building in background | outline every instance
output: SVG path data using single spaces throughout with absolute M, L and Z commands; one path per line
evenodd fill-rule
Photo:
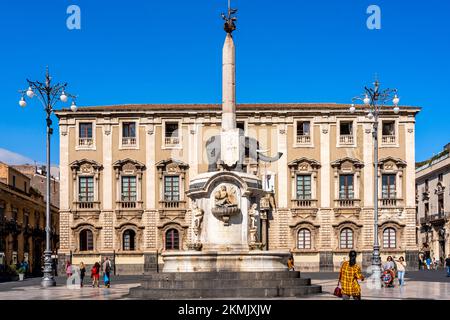
M 213 161 L 219 149 L 205 146 L 209 139 L 220 132 L 221 105 L 125 105 L 79 108 L 76 113 L 69 110 L 58 111 L 60 131 L 60 262 L 70 258 L 74 264 L 83 261 L 89 265 L 108 255 L 114 262 L 116 274 L 138 274 L 156 269 L 159 254 L 166 250 L 188 250 L 193 234 L 191 219 L 192 206 L 185 194 L 191 178 L 209 170 L 218 170 Z M 296 266 L 305 271 L 336 271 L 351 249 L 358 251 L 359 262 L 365 267 L 371 264 L 374 235 L 374 182 L 372 121 L 362 113 L 350 114 L 349 105 L 331 104 L 239 104 L 237 108 L 237 124 L 249 141 L 258 141 L 256 147 L 249 146 L 244 156 L 245 170 L 261 177 L 267 194 L 259 206 L 260 240 L 264 250 L 284 249 L 293 252 Z M 379 196 L 377 200 L 380 207 L 379 234 L 382 258 L 403 255 L 412 269 L 417 266 L 418 250 L 414 188 L 415 181 L 415 117 L 420 108 L 402 106 L 398 115 L 388 108 L 380 115 L 379 132 Z M 280 160 L 270 163 L 257 161 L 262 155 L 271 156 L 282 153 Z
M 441 152 L 427 160 L 417 164 L 416 175 L 416 196 L 419 240 L 423 251 L 432 258 L 441 259 L 445 259 L 450 253 L 450 188 L 448 187 L 450 184 L 450 144 L 447 144 Z
M 10 166 L 0 162 L 0 263 L 3 272 L 7 267 L 12 264 L 20 263 L 24 260 L 28 262 L 30 268 L 29 273 L 36 275 L 40 275 L 43 264 L 43 254 L 45 247 L 45 219 L 46 205 L 44 195 L 39 189 L 41 185 L 40 179 L 46 177 L 39 174 L 34 166 Z M 52 221 L 52 249 L 55 253 L 59 245 L 59 215 L 57 206 L 51 205 Z M 58 189 L 59 185 L 54 181 L 52 182 L 56 193 L 59 193 Z

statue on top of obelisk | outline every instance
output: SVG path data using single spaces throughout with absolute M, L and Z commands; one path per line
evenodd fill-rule
M 223 12 L 222 15 L 223 20 L 225 20 L 224 29 L 227 33 L 231 34 L 236 29 L 235 20 L 236 22 L 237 18 L 232 16 L 237 13 L 238 10 L 236 9 L 232 9 L 230 4 L 230 0 L 228 2 L 228 13 L 226 16 Z

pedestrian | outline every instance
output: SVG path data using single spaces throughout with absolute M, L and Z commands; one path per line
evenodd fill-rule
M 95 263 L 91 270 L 92 286 L 93 287 L 99 287 L 99 283 L 100 269 L 100 264 L 97 262 L 95 262 Z
M 68 278 L 72 276 L 72 268 L 71 264 L 69 260 L 68 261 L 67 259 L 65 268 L 66 274 Z
M 406 270 L 406 263 L 402 255 L 400 258 L 395 262 L 397 262 L 397 266 L 398 276 L 399 285 L 402 286 L 404 285 L 404 278 Z
M 447 273 L 447 277 L 450 277 L 450 253 L 447 258 L 445 260 L 445 264 Z
M 430 270 L 431 266 L 431 258 L 429 257 L 427 257 L 425 262 L 426 262 L 427 271 L 428 270 Z
M 105 257 L 103 265 L 104 283 L 105 287 L 110 288 L 110 278 L 111 266 L 111 262 L 110 262 L 108 257 Z
M 419 253 L 419 270 L 422 270 L 424 267 L 424 255 L 423 253 Z
M 288 265 L 288 270 L 291 271 L 295 271 L 294 262 L 293 256 L 291 256 L 288 258 L 287 267 Z
M 340 283 L 342 288 L 342 298 L 345 300 L 349 300 L 352 296 L 354 300 L 361 300 L 361 289 L 358 280 L 364 281 L 364 276 L 362 275 L 360 266 L 356 263 L 356 259 L 357 255 L 356 251 L 352 250 L 349 254 L 349 261 L 345 261 L 342 265 L 340 271 L 338 283 Z
M 79 269 L 80 267 L 80 284 L 82 288 L 83 286 L 83 281 L 85 276 L 86 270 L 86 268 L 83 262 L 80 262 Z

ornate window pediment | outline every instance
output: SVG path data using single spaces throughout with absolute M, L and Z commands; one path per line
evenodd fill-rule
M 445 189 L 445 187 L 442 182 L 438 182 L 436 187 L 435 194 L 440 195 L 444 193 Z
M 379 160 L 379 168 L 384 171 L 399 171 L 406 167 L 406 162 L 398 158 L 388 157 L 384 158 Z
M 161 179 L 163 172 L 165 172 L 171 174 L 175 174 L 179 173 L 184 175 L 189 168 L 189 165 L 181 161 L 177 160 L 170 158 L 172 159 L 163 160 L 157 163 L 156 166 Z
M 95 161 L 93 160 L 84 159 L 80 160 L 76 160 L 70 164 L 70 168 L 71 168 L 73 173 L 90 174 L 94 174 L 99 172 L 103 168 L 102 165 Z
M 113 165 L 114 170 L 115 169 L 116 173 L 120 172 L 131 175 L 136 175 L 141 174 L 144 169 L 145 169 L 145 165 L 138 161 L 127 158 L 127 159 L 116 161 Z
M 346 157 L 331 162 L 331 166 L 336 170 L 343 172 L 349 172 L 360 171 L 364 166 L 364 164 L 359 160 L 354 158 Z
M 313 159 L 309 159 L 305 157 L 301 157 L 303 158 L 297 159 L 289 163 L 288 166 L 290 168 L 291 174 L 295 174 L 295 172 L 316 172 L 321 166 L 319 162 Z

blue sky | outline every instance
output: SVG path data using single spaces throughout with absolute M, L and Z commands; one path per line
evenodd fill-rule
M 226 8 L 226 0 L 172 0 L 168 1 L 144 0 L 113 1 L 73 0 L 22 1 L 0 1 L 0 89 L 1 127 L 0 150 L 5 149 L 33 160 L 45 161 L 45 126 L 43 109 L 36 101 L 23 110 L 18 105 L 18 89 L 26 87 L 25 78 L 42 79 L 47 64 L 56 81 L 68 81 L 70 91 L 79 95 L 78 105 L 103 105 L 129 103 L 219 103 L 221 99 L 221 52 L 224 36 L 220 14 Z M 440 151 L 450 140 L 450 110 L 447 97 L 450 79 L 450 2 L 438 0 L 421 1 L 353 0 L 302 1 L 298 0 L 233 0 L 234 6 L 239 8 L 238 30 L 235 34 L 237 49 L 237 94 L 239 102 L 327 102 L 350 103 L 352 97 L 361 93 L 364 86 L 373 82 L 373 77 L 377 72 L 383 85 L 399 89 L 402 104 L 420 106 L 423 110 L 417 119 L 416 142 L 416 160 L 422 160 Z M 382 11 L 382 30 L 369 30 L 366 26 L 366 8 L 373 3 L 379 5 Z M 69 30 L 66 26 L 66 9 L 71 3 L 81 7 L 81 30 Z M 58 163 L 58 134 L 53 137 L 52 163 Z

